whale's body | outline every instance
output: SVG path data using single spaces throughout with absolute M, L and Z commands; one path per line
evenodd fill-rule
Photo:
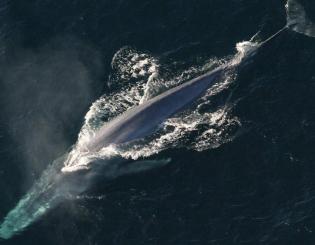
M 178 112 L 184 108 L 202 95 L 217 79 L 223 75 L 227 67 L 223 65 L 208 73 L 184 83 L 165 92 L 141 104 L 130 109 L 103 126 L 97 131 L 95 135 L 86 145 L 87 150 L 92 151 L 97 151 L 110 144 L 120 144 L 129 142 L 146 136 L 152 134 L 158 125 L 174 114 Z

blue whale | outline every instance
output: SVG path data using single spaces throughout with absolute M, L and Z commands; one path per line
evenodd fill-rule
M 110 144 L 120 144 L 130 142 L 152 134 L 159 124 L 160 124 L 168 118 L 180 111 L 198 98 L 217 80 L 229 69 L 232 68 L 228 66 L 223 65 L 210 72 L 169 90 L 139 105 L 128 110 L 108 123 L 104 125 L 97 131 L 95 135 L 85 146 L 88 151 L 98 151 L 102 148 Z

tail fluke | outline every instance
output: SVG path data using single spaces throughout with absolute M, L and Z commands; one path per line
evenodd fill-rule
M 287 19 L 287 27 L 292 30 L 301 34 L 303 34 L 310 37 L 315 37 L 315 24 L 311 21 L 307 15 L 303 6 L 295 0 L 288 0 L 286 5 Z

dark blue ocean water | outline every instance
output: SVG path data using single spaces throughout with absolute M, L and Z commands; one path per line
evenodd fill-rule
M 230 113 L 242 122 L 233 139 L 215 148 L 199 152 L 181 147 L 168 149 L 159 153 L 159 158 L 173 158 L 169 165 L 152 171 L 121 177 L 109 182 L 101 180 L 87 191 L 84 197 L 74 200 L 66 200 L 50 211 L 22 233 L 9 240 L 2 240 L 0 244 L 31 245 L 42 244 L 51 245 L 78 244 L 82 245 L 111 244 L 145 245 L 226 244 L 313 244 L 315 239 L 315 69 L 315 39 L 289 31 L 285 31 L 261 49 L 246 67 L 238 71 L 235 81 L 224 93 L 213 99 L 213 104 L 220 104 L 228 98 L 234 106 Z M 89 1 L 77 0 L 55 1 L 46 0 L 14 1 L 0 1 L 0 79 L 1 83 L 0 152 L 0 219 L 4 217 L 27 191 L 51 161 L 65 152 L 76 140 L 86 113 L 93 101 L 117 88 L 107 85 L 113 73 L 110 64 L 115 53 L 125 45 L 158 57 L 166 73 L 176 73 L 177 69 L 198 65 L 213 57 L 221 58 L 234 54 L 235 43 L 249 39 L 260 30 L 262 40 L 286 25 L 285 1 L 231 0 L 170 0 L 166 1 L 148 0 L 93 0 Z M 310 17 L 314 19 L 315 3 L 304 0 L 303 4 Z

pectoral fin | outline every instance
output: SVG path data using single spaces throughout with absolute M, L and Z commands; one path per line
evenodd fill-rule
M 137 161 L 130 163 L 125 166 L 121 167 L 120 174 L 120 175 L 131 174 L 147 171 L 155 168 L 162 167 L 169 163 L 171 160 L 171 158 L 166 158 L 168 159 L 154 160 L 145 160 Z

